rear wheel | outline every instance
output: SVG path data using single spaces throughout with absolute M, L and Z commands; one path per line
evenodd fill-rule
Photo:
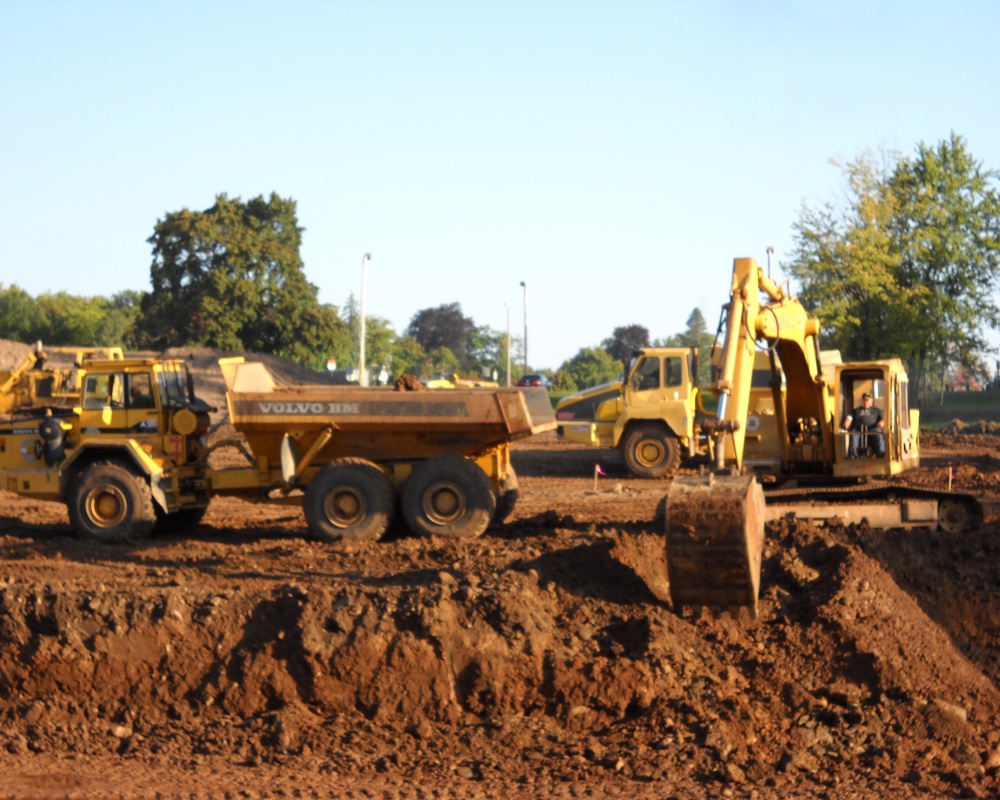
M 102 461 L 87 467 L 74 481 L 70 489 L 67 501 L 70 518 L 78 536 L 107 542 L 147 537 L 151 532 L 156 521 L 151 490 L 146 481 L 118 464 Z
M 681 455 L 679 441 L 661 426 L 647 423 L 635 427 L 626 437 L 622 448 L 627 467 L 634 475 L 644 478 L 660 478 L 672 476 L 679 468 Z
M 443 456 L 424 461 L 416 467 L 404 486 L 402 494 L 402 508 L 404 517 L 411 531 L 426 536 L 439 536 L 447 538 L 476 538 L 485 531 L 496 511 L 496 502 L 488 478 L 476 464 L 461 456 Z
M 340 459 L 332 462 L 317 473 L 307 485 L 303 502 L 303 510 L 311 532 L 315 538 L 329 542 L 344 539 L 359 541 L 370 541 L 380 539 L 391 522 L 395 506 L 395 493 L 389 478 L 373 463 L 359 459 Z

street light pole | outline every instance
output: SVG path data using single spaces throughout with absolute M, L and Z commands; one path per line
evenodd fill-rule
M 506 351 L 507 356 L 506 371 L 506 386 L 511 387 L 511 352 L 510 348 L 511 344 L 510 323 L 510 309 L 509 304 L 505 303 L 507 314 L 507 328 Z
M 524 337 L 524 373 L 527 374 L 528 368 L 528 316 L 527 293 L 526 282 L 521 280 L 520 285 L 523 289 Z
M 371 256 L 370 252 L 363 255 L 360 309 L 359 359 L 359 379 L 360 385 L 364 387 L 368 386 L 368 381 L 365 362 L 366 350 L 366 285 L 367 269 Z

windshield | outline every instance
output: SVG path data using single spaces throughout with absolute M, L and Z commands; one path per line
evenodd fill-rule
M 162 362 L 162 370 L 158 375 L 161 403 L 164 408 L 175 407 L 183 407 L 186 403 L 187 367 L 177 362 Z

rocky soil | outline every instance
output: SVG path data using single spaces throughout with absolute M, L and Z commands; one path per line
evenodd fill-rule
M 512 519 L 471 543 L 418 539 L 398 528 L 380 544 L 311 542 L 299 509 L 216 500 L 201 525 L 181 534 L 116 547 L 80 541 L 71 533 L 65 508 L 0 492 L 0 797 L 628 797 L 1000 797 L 1000 438 L 923 435 L 924 465 L 907 480 L 945 483 L 952 465 L 957 487 L 980 495 L 987 515 L 983 530 L 965 536 L 782 522 L 768 526 L 759 614 L 671 609 L 662 536 L 665 483 L 631 479 L 614 452 L 584 449 L 545 434 L 514 446 L 521 493 Z M 214 351 L 185 351 L 207 399 L 223 408 Z M 275 359 L 268 364 L 288 382 L 313 377 Z M 20 346 L 0 346 L 0 367 L 16 364 Z

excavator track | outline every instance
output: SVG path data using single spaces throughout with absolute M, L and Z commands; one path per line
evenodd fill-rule
M 983 508 L 973 494 L 884 482 L 866 484 L 839 486 L 777 488 L 764 490 L 767 507 L 766 519 L 770 521 L 792 515 L 800 519 L 826 520 L 836 518 L 845 523 L 866 521 L 872 528 L 930 528 L 949 533 L 971 532 L 980 528 L 983 521 Z
M 666 519 L 666 541 L 668 574 L 671 597 L 676 610 L 688 606 L 750 607 L 756 617 L 764 536 L 766 508 L 762 489 L 753 476 L 719 476 L 710 474 L 702 476 L 679 476 L 674 479 L 667 498 Z
M 753 476 L 708 475 L 675 477 L 667 498 L 666 519 L 666 548 L 670 591 L 675 610 L 687 606 L 750 607 L 756 616 L 765 522 L 791 516 L 801 519 L 829 520 L 835 517 L 844 523 L 865 521 L 873 528 L 928 528 L 950 533 L 974 531 L 983 525 L 983 508 L 975 497 L 966 493 L 889 483 L 843 486 L 780 488 L 764 491 Z

